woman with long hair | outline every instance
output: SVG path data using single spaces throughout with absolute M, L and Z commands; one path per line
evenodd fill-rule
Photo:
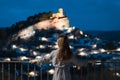
M 34 59 L 30 61 L 32 63 L 37 62 L 39 63 L 45 61 L 51 61 L 53 66 L 55 67 L 55 72 L 53 76 L 53 80 L 71 80 L 70 69 L 71 63 L 82 66 L 87 64 L 87 61 L 82 61 L 84 60 L 80 61 L 82 60 L 77 60 L 77 58 L 75 58 L 75 57 L 71 51 L 69 46 L 69 42 L 67 36 L 65 35 L 60 35 L 57 40 L 58 49 L 57 50 L 53 50 L 50 54 L 50 55 L 41 59 Z

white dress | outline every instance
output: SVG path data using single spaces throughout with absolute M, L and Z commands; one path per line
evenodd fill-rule
M 45 57 L 42 59 L 38 59 L 38 63 L 42 62 L 51 61 L 53 66 L 55 67 L 55 72 L 53 76 L 53 80 L 71 80 L 70 67 L 71 63 L 82 66 L 87 64 L 87 61 L 84 61 L 78 60 L 74 57 L 73 56 L 70 60 L 62 62 L 61 61 L 57 61 L 57 58 L 58 50 L 55 50 L 51 52 L 49 56 L 50 57 Z

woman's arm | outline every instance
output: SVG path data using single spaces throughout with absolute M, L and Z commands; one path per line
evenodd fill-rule
M 41 63 L 45 63 L 50 62 L 50 59 L 51 61 L 53 54 L 53 50 L 50 54 L 46 54 L 43 56 L 41 56 L 37 58 L 33 59 L 28 62 L 32 63 L 36 63 L 34 62 Z
M 28 62 L 33 63 L 37 62 L 37 59 L 33 59 Z

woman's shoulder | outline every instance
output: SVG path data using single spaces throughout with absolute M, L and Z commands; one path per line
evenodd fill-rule
M 55 50 L 51 51 L 52 56 L 53 55 L 56 55 L 58 52 L 58 50 Z
M 58 51 L 58 49 L 51 51 L 51 53 L 57 53 Z

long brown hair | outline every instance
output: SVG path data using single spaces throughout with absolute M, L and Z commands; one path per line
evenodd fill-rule
M 70 59 L 72 57 L 72 53 L 70 49 L 68 39 L 66 35 L 59 35 L 57 42 L 58 43 L 59 51 L 57 56 L 57 60 L 61 61 L 65 61 Z

